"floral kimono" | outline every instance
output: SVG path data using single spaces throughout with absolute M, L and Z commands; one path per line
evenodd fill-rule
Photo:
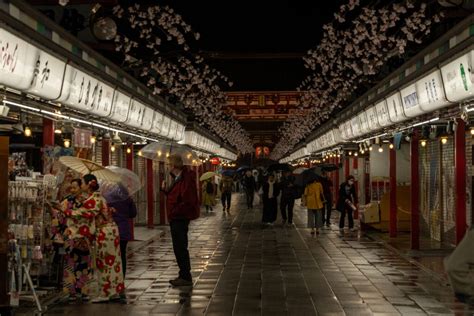
M 98 212 L 96 219 L 96 225 L 97 229 L 95 242 L 96 244 L 96 261 L 95 261 L 97 272 L 100 297 L 109 297 L 122 293 L 124 289 L 124 281 L 122 267 L 120 248 L 120 239 L 118 227 L 113 219 L 111 210 L 108 208 L 104 199 L 99 193 L 95 193 L 84 203 L 84 207 Z
M 70 196 L 62 202 L 64 222 L 63 230 L 64 238 L 65 260 L 65 264 L 63 276 L 63 287 L 65 292 L 72 296 L 79 294 L 87 296 L 90 290 L 88 286 L 92 278 L 90 246 L 95 229 L 95 214 L 90 212 L 83 212 L 81 201 L 74 196 Z

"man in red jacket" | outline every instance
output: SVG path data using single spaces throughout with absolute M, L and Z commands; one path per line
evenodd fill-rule
M 174 253 L 180 270 L 177 278 L 169 281 L 171 285 L 176 287 L 181 286 L 192 286 L 191 266 L 188 249 L 188 228 L 190 220 L 198 218 L 200 210 L 198 201 L 196 177 L 195 173 L 183 165 L 183 161 L 181 157 L 177 155 L 171 155 L 168 160 L 170 165 L 171 173 L 174 180 L 170 186 L 166 189 L 165 183 L 162 184 L 162 189 L 165 193 L 167 198 L 166 200 L 167 214 L 170 225 Z

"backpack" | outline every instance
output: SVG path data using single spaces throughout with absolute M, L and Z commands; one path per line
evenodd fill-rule
M 208 181 L 206 185 L 206 193 L 210 194 L 214 193 L 214 186 L 212 182 Z
M 232 189 L 232 187 L 233 181 L 229 179 L 223 179 L 222 182 L 222 191 L 231 191 Z

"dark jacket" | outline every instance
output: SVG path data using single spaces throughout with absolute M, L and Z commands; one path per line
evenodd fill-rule
M 265 201 L 272 198 L 277 198 L 280 192 L 280 191 L 278 183 L 275 182 L 273 185 L 273 196 L 269 196 L 269 184 L 268 182 L 264 182 L 262 189 L 263 193 L 263 197 L 262 195 L 263 201 Z
M 108 203 L 108 206 L 114 208 L 115 212 L 112 214 L 113 218 L 117 225 L 119 230 L 120 240 L 124 241 L 128 241 L 132 240 L 132 235 L 130 223 L 130 219 L 135 218 L 137 214 L 137 209 L 135 203 L 132 198 L 128 198 L 125 200 L 113 202 Z
M 326 201 L 331 202 L 331 206 L 332 204 L 332 193 L 331 189 L 333 185 L 331 180 L 327 178 L 323 177 L 321 177 L 320 181 L 323 187 L 323 193 Z
M 295 177 L 291 175 L 290 176 L 282 178 L 280 184 L 279 182 L 279 187 L 282 193 L 282 198 L 288 200 L 295 199 L 297 194 L 297 188 L 294 183 L 295 181 Z
M 190 220 L 197 219 L 200 214 L 196 177 L 195 173 L 186 167 L 183 167 L 181 174 L 175 178 L 173 183 L 169 189 L 164 191 L 166 195 L 166 205 L 168 220 L 171 221 L 177 219 L 186 219 Z
M 256 183 L 254 178 L 253 175 L 249 176 L 247 176 L 245 175 L 243 179 L 243 184 L 247 192 L 254 192 L 256 189 Z
M 341 211 L 347 208 L 346 202 L 346 199 L 349 199 L 353 204 L 357 204 L 358 203 L 357 194 L 356 196 L 355 186 L 353 185 L 347 190 L 346 186 L 348 186 L 347 182 L 345 182 L 341 184 L 339 191 L 339 198 L 336 206 L 337 210 Z

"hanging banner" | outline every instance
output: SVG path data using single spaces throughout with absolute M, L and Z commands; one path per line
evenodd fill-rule
M 473 74 L 471 73 L 472 67 L 473 51 L 468 53 L 441 67 L 441 71 L 444 84 L 444 88 L 446 92 L 446 98 L 451 102 L 458 102 L 472 97 L 474 92 L 473 83 Z
M 64 78 L 66 63 L 63 61 L 43 51 L 38 50 L 38 52 L 33 71 L 33 75 L 28 89 L 24 90 L 24 92 L 30 93 L 36 96 L 49 100 L 54 100 L 60 97 L 62 83 Z
M 177 122 L 171 119 L 169 132 L 168 136 L 169 138 L 174 140 L 176 139 L 177 127 Z
M 185 126 L 181 124 L 178 124 L 178 128 L 177 133 L 176 140 L 179 141 L 183 140 L 184 136 L 185 128 Z
M 377 130 L 381 128 L 381 125 L 379 124 L 377 115 L 376 106 L 372 106 L 366 110 L 366 115 L 368 119 L 368 126 L 371 131 L 373 131 Z
M 353 136 L 356 137 L 360 136 L 361 135 L 360 124 L 360 118 L 357 116 L 356 116 L 350 120 L 350 125 L 352 129 Z
M 151 130 L 151 132 L 159 135 L 161 134 L 161 126 L 163 118 L 163 114 L 159 112 L 155 111 L 154 110 L 153 119 L 153 124 Z
M 430 112 L 446 106 L 450 104 L 447 100 L 443 89 L 441 73 L 438 69 L 428 75 L 416 81 L 416 88 L 418 96 L 418 99 L 421 109 L 426 112 Z
M 127 95 L 123 93 L 118 90 L 115 90 L 113 102 L 113 105 L 110 117 L 113 120 L 117 122 L 124 123 L 127 121 L 130 106 L 131 100 L 131 98 Z
M 129 111 L 128 117 L 126 123 L 131 126 L 137 128 L 141 128 L 142 124 L 143 117 L 145 110 L 146 106 L 142 103 L 137 100 L 133 99 L 132 100 L 131 105 Z
M 74 147 L 83 148 L 91 148 L 92 146 L 91 140 L 92 132 L 91 130 L 78 128 L 74 128 L 74 134 L 73 145 Z
M 400 91 L 404 112 L 407 117 L 415 117 L 425 113 L 421 108 L 419 104 L 417 91 L 416 88 L 415 84 L 410 84 L 410 85 L 404 88 Z
M 23 91 L 29 89 L 34 76 L 37 59 L 39 53 L 38 49 L 25 41 L 1 28 L 0 29 L 0 84 Z
M 407 118 L 404 113 L 403 111 L 403 107 L 400 94 L 401 93 L 397 92 L 386 99 L 389 116 L 392 123 L 402 122 L 403 121 L 407 120 Z
M 387 104 L 385 99 L 377 103 L 375 106 L 376 113 L 379 124 L 383 127 L 391 125 L 391 123 L 388 109 Z
M 370 130 L 368 124 L 368 119 L 365 111 L 364 111 L 358 115 L 360 124 L 360 133 L 363 134 L 368 133 Z
M 166 137 L 168 136 L 170 131 L 170 127 L 171 119 L 168 117 L 164 116 L 163 119 L 161 126 L 160 133 L 161 136 Z
M 145 107 L 143 117 L 141 129 L 147 131 L 151 131 L 151 130 L 153 123 L 154 117 L 154 113 L 153 109 L 149 107 Z

